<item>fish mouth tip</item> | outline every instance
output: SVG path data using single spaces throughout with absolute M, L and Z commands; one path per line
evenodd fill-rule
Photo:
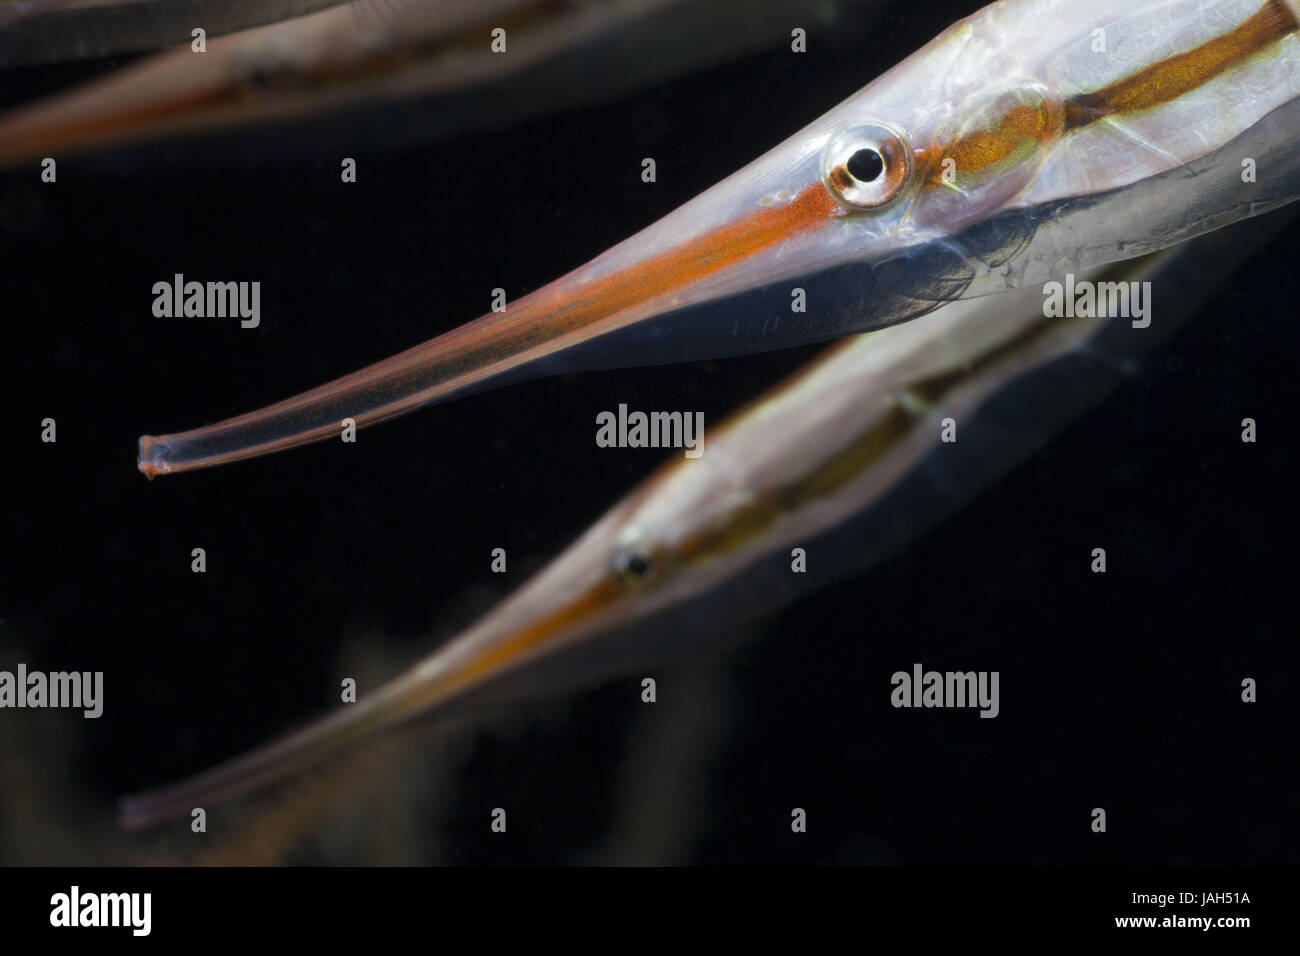
M 165 460 L 166 453 L 169 449 L 163 440 L 154 436 L 144 435 L 138 439 L 138 470 L 151 480 L 157 475 L 169 473 L 172 469 Z

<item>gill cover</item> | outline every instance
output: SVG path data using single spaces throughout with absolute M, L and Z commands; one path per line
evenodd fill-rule
M 923 137 L 925 145 L 917 150 L 913 215 L 921 227 L 942 225 L 952 233 L 990 214 L 1032 183 L 1063 133 L 1064 105 L 1040 83 L 1020 79 L 964 99 L 959 105 L 948 105 Z

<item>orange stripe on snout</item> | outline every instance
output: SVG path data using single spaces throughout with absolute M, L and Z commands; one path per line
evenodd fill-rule
M 841 210 L 822 184 L 811 185 L 787 205 L 765 208 L 638 263 L 623 271 L 595 280 L 576 295 L 564 278 L 528 297 L 529 307 L 547 312 L 562 321 L 567 320 L 577 325 L 684 287 L 754 255 L 797 234 L 822 223 Z M 526 299 L 515 308 L 522 308 Z
M 1230 68 L 1247 60 L 1300 26 L 1291 10 L 1280 0 L 1267 0 L 1264 7 L 1229 32 L 1194 49 L 1168 58 L 1099 90 L 1073 97 L 1066 105 L 1066 129 L 1082 127 L 1108 115 L 1142 111 L 1174 100 L 1197 88 Z
M 350 416 L 359 427 L 384 421 L 640 319 L 670 311 L 683 301 L 681 295 L 691 285 L 847 213 L 818 181 L 784 204 L 758 208 L 694 238 L 666 242 L 663 251 L 626 254 L 626 264 L 607 274 L 590 276 L 600 263 L 584 267 L 515 302 L 504 313 L 492 313 L 385 360 L 263 409 L 187 432 L 142 439 L 140 469 L 147 475 L 194 469 L 252 457 L 338 434 L 339 421 Z M 630 247 L 653 245 L 653 239 L 643 237 Z
M 516 632 L 505 642 L 489 648 L 448 677 L 447 687 L 452 689 L 471 686 L 481 680 L 507 668 L 529 652 L 557 637 L 562 637 L 622 597 L 623 592 L 611 578 L 599 582 L 569 603 Z
M 515 302 L 506 313 L 489 315 L 429 343 L 447 351 L 450 374 L 471 369 L 551 342 L 631 307 L 680 290 L 823 223 L 844 212 L 821 183 L 810 186 L 785 205 L 765 208 L 612 273 L 581 284 L 570 274 Z

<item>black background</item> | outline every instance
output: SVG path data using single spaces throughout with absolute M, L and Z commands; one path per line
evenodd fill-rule
M 32 167 L 0 173 L 6 386 L 2 605 L 5 651 L 33 667 L 106 671 L 106 715 L 96 722 L 60 715 L 42 725 L 58 748 L 21 744 L 4 765 L 10 805 L 39 808 L 0 820 L 13 863 L 189 859 L 198 837 L 123 837 L 110 817 L 115 797 L 199 770 L 320 712 L 336 697 L 339 649 L 369 633 L 386 636 L 391 668 L 451 635 L 581 531 L 661 459 L 658 451 L 595 449 L 592 422 L 601 408 L 700 409 L 711 422 L 817 352 L 814 348 L 718 362 L 564 377 L 473 396 L 363 432 L 354 448 L 331 443 L 207 472 L 148 482 L 134 470 L 137 435 L 180 430 L 260 406 L 397 351 L 484 312 L 493 286 L 517 296 L 572 268 L 716 182 L 851 93 L 975 4 L 918 2 L 814 36 L 806 56 L 777 49 L 601 105 L 433 144 L 377 145 L 347 128 L 317 129 L 311 142 L 273 134 L 209 137 L 195 150 L 163 144 L 59 160 L 59 183 L 43 186 Z M 417 757 L 370 796 L 368 826 L 319 814 L 278 858 L 312 861 L 1124 864 L 1295 863 L 1294 485 L 1295 227 L 1253 256 L 1127 387 L 962 512 L 887 564 L 790 606 L 717 661 L 693 658 L 660 673 L 661 709 L 677 687 L 710 688 L 677 730 L 709 750 L 692 774 L 660 780 L 677 848 L 611 850 L 628 821 L 629 754 L 649 722 L 631 677 L 492 723 L 441 770 L 453 792 L 435 806 L 419 803 Z M 889 708 L 889 675 L 914 663 L 1001 671 L 1002 716 Z M 155 320 L 150 287 L 177 271 L 199 279 L 261 279 L 263 319 L 255 333 L 226 320 Z M 3 81 L 7 103 L 68 82 L 86 67 L 14 71 Z M 12 851 L 16 829 L 38 831 L 51 856 Z M 35 786 L 22 761 L 38 761 L 47 790 L 16 802 L 14 788 Z M 511 574 L 490 574 L 488 553 L 499 545 L 511 554 Z M 489 835 L 488 812 L 510 808 L 509 836 Z M 339 183 L 338 156 L 359 158 L 359 183 Z M 373 840 L 403 810 L 402 846 Z M 1089 551 L 1106 546 L 1110 573 L 1088 573 Z M 809 833 L 790 834 L 793 806 L 809 810 Z M 208 573 L 190 574 L 190 548 L 207 548 Z M 1260 702 L 1240 703 L 1240 680 L 1258 679 Z M 1109 833 L 1090 833 L 1089 811 L 1107 808 Z M 38 441 L 43 417 L 58 419 L 58 444 Z M 1238 440 L 1244 416 L 1259 420 L 1258 444 Z M 639 181 L 642 156 L 657 158 L 658 183 Z

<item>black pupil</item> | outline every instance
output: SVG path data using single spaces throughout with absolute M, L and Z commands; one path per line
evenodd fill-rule
M 878 151 L 868 148 L 864 148 L 856 151 L 848 160 L 847 167 L 850 174 L 858 181 L 867 183 L 872 182 L 880 176 L 884 168 L 884 160 Z
M 627 574 L 634 578 L 640 578 L 647 574 L 649 570 L 649 563 L 643 556 L 634 553 L 626 556 L 624 569 Z

